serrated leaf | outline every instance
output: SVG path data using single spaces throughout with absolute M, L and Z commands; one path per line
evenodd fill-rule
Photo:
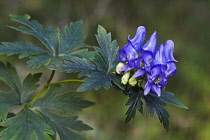
M 22 84 L 21 100 L 21 103 L 26 103 L 29 97 L 34 91 L 35 90 L 40 86 L 35 84 L 39 81 L 40 76 L 41 78 L 42 73 L 37 73 L 33 75 L 32 74 L 28 74 L 26 78 L 24 80 Z
M 37 140 L 52 140 L 50 136 L 48 135 L 54 135 L 54 134 L 53 130 L 36 115 L 33 111 L 29 110 L 25 110 L 13 118 L 11 118 L 7 119 L 7 120 L 0 123 L 0 126 L 7 127 L 2 131 L 0 133 L 0 140 L 32 140 L 30 139 Z
M 47 94 L 43 97 L 37 100 L 31 107 L 31 108 L 35 108 L 52 109 L 56 109 L 65 113 L 72 113 L 75 111 L 79 111 L 83 108 L 86 108 L 95 104 L 93 102 L 82 99 L 81 97 L 75 96 L 75 93 L 71 91 L 68 91 L 62 90 L 62 88 L 58 86 L 51 86 Z
M 1 43 L 4 45 L 0 46 L 0 54 L 14 55 L 15 54 L 19 53 L 19 58 L 22 58 L 27 57 L 31 55 L 36 55 L 42 53 L 48 53 L 48 52 L 38 47 L 37 47 L 31 43 L 29 42 L 23 43 L 25 42 L 16 42 L 12 43 L 6 42 Z
M 11 19 L 24 25 L 24 26 L 15 27 L 11 26 L 8 26 L 11 28 L 24 33 L 32 35 L 39 39 L 44 45 L 46 49 L 46 50 L 41 49 L 41 48 L 36 46 L 31 43 L 27 42 L 26 43 L 20 42 L 8 43 L 10 42 L 4 42 L 3 45 L 0 45 L 0 54 L 4 54 L 11 55 L 19 53 L 19 58 L 27 57 L 31 57 L 29 61 L 27 61 L 29 67 L 36 68 L 40 67 L 42 65 L 55 64 L 57 67 L 61 64 L 63 59 L 66 59 L 71 60 L 71 56 L 78 56 L 78 53 L 82 52 L 76 49 L 83 47 L 91 47 L 83 43 L 79 42 L 85 38 L 83 34 L 83 25 L 82 21 L 75 22 L 65 26 L 65 30 L 64 32 L 60 29 L 59 28 L 56 30 L 51 27 L 45 29 L 40 23 L 34 20 L 30 21 L 29 22 L 30 16 L 28 15 L 22 16 L 10 15 Z M 85 58 L 93 54 L 93 53 L 88 54 L 87 49 L 83 52 L 85 52 L 84 57 Z M 71 55 L 69 55 L 73 52 L 75 52 Z M 79 56 L 83 58 L 80 54 Z
M 19 77 L 15 68 L 13 67 L 8 63 L 6 65 L 0 61 L 0 80 L 4 81 L 7 84 L 18 94 L 18 97 L 21 103 L 23 104 L 27 103 L 29 96 L 35 91 L 38 86 L 36 84 L 39 80 L 42 74 L 41 73 L 33 74 L 35 75 L 30 74 L 24 79 L 23 83 L 21 83 Z
M 40 40 L 52 53 L 56 53 L 55 52 L 57 48 L 57 41 L 56 43 L 57 34 L 56 30 L 55 30 L 51 27 L 44 29 L 42 25 L 38 22 L 34 20 L 33 21 L 29 21 L 30 17 L 29 15 L 22 16 L 10 15 L 11 20 L 18 22 L 24 25 L 26 25 L 24 26 L 16 27 L 9 26 L 14 29 L 25 33 L 30 34 L 34 36 Z
M 95 51 L 88 51 L 88 49 L 81 49 L 83 50 L 74 51 L 70 53 L 65 54 L 61 57 L 64 59 L 68 60 L 72 60 L 72 57 L 84 58 L 88 60 L 93 60 L 96 53 Z
M 61 140 L 83 140 L 86 138 L 82 137 L 78 132 L 75 131 L 85 131 L 92 130 L 92 128 L 85 124 L 81 121 L 77 120 L 77 118 L 76 116 L 64 115 L 60 115 L 52 113 L 46 110 L 37 110 L 40 114 L 44 120 L 50 127 L 54 128 L 54 131 L 57 131 L 59 136 Z
M 98 35 L 96 35 L 97 40 L 100 46 L 100 48 L 94 47 L 96 50 L 97 51 L 101 54 L 103 59 L 105 60 L 107 69 L 106 68 L 107 72 L 106 70 L 107 73 L 112 70 L 116 68 L 117 63 L 115 63 L 118 58 L 118 50 L 119 48 L 116 40 L 112 41 L 111 40 L 111 33 L 107 33 L 105 29 L 101 26 L 99 24 L 98 29 Z
M 80 77 L 84 75 L 88 75 L 88 74 L 93 72 L 97 70 L 96 66 L 92 63 L 87 60 L 88 59 L 83 58 L 83 59 L 77 57 L 73 57 L 71 58 L 72 62 L 70 61 L 63 61 L 66 63 L 61 66 L 62 67 L 51 66 L 47 67 L 54 70 L 65 71 L 70 73 L 71 72 L 81 72 L 78 75 L 78 77 Z
M 63 64 L 59 67 L 53 66 L 48 67 L 48 68 L 61 71 L 72 72 L 79 72 L 78 77 L 85 76 L 85 75 L 89 77 L 84 79 L 85 83 L 81 84 L 77 91 L 81 92 L 84 91 L 94 89 L 99 89 L 102 85 L 105 89 L 109 89 L 112 84 L 114 84 L 118 86 L 123 89 L 123 87 L 120 82 L 119 77 L 115 75 L 115 68 L 117 64 L 118 58 L 118 46 L 116 40 L 112 41 L 111 40 L 111 34 L 106 32 L 106 31 L 103 27 L 99 26 L 98 29 L 98 35 L 96 35 L 96 37 L 100 46 L 101 47 L 95 47 L 93 48 L 97 51 L 94 54 L 94 58 L 92 63 L 88 60 L 83 58 L 83 59 L 72 57 L 68 59 L 71 61 L 65 61 L 64 60 L 65 64 Z
M 0 120 L 4 120 L 6 119 L 9 112 L 12 106 L 13 107 L 15 105 L 20 105 L 20 103 L 18 99 L 14 96 L 11 95 L 11 94 L 0 91 Z
M 143 96 L 143 98 L 145 101 L 148 108 L 148 112 L 151 118 L 154 114 L 155 112 L 161 124 L 163 124 L 164 128 L 168 131 L 169 127 L 169 121 L 168 119 L 170 116 L 166 109 L 165 110 L 163 106 L 167 105 L 166 104 L 165 102 L 161 101 L 161 99 L 160 98 L 156 96 L 157 97 L 150 95 L 146 95 L 148 96 Z
M 66 25 L 65 28 L 65 32 L 62 32 L 59 28 L 58 31 L 58 35 L 60 47 L 59 48 L 59 54 L 61 55 L 65 54 L 74 49 L 80 47 L 89 47 L 88 45 L 81 43 L 78 42 L 82 40 L 86 37 L 85 36 L 83 33 L 83 25 L 82 21 L 78 21 L 74 23 L 69 24 L 71 25 Z
M 174 94 L 170 92 L 165 92 L 165 91 L 161 93 L 161 97 L 160 98 L 167 102 L 175 105 L 183 108 L 187 109 L 189 108 L 185 106 L 182 102 L 172 96 L 174 96 Z
M 137 108 L 139 112 L 143 114 L 143 106 L 142 108 L 143 102 L 141 100 L 141 95 L 139 94 L 135 94 L 129 98 L 125 105 L 129 105 L 129 107 L 127 111 L 126 112 L 126 116 L 127 114 L 125 122 L 128 123 L 131 119 L 135 117 L 136 112 Z
M 95 73 L 91 73 L 87 75 L 91 78 L 85 78 L 84 81 L 77 90 L 79 92 L 87 91 L 93 89 L 98 90 L 102 85 L 105 89 L 109 89 L 112 84 L 113 83 L 111 83 L 114 78 L 115 78 L 114 75 L 108 74 L 110 75 L 103 73 L 97 72 L 93 72 Z
M 2 62 L 0 60 L 0 80 L 4 81 L 7 84 L 20 96 L 21 92 L 21 83 L 15 68 L 13 67 L 8 63 L 6 65 Z

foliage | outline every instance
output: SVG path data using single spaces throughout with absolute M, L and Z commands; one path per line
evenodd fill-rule
M 87 49 L 81 48 L 90 46 L 80 42 L 86 37 L 83 34 L 83 26 L 82 20 L 65 26 L 64 32 L 60 28 L 55 29 L 51 27 L 45 29 L 40 23 L 34 20 L 30 21 L 30 15 L 21 16 L 11 15 L 12 20 L 23 25 L 18 27 L 8 26 L 11 28 L 36 37 L 44 46 L 39 47 L 29 42 L 3 42 L 0 46 L 0 54 L 5 54 L 10 55 L 19 54 L 19 59 L 26 57 L 30 58 L 27 62 L 29 67 L 38 68 L 43 65 L 52 70 L 51 75 L 45 83 L 41 83 L 41 88 L 38 83 L 43 73 L 28 74 L 23 80 L 19 78 L 17 71 L 11 64 L 0 62 L 0 80 L 10 87 L 10 91 L 0 91 L 0 126 L 4 127 L 0 133 L 0 140 L 10 139 L 13 140 L 56 140 L 56 132 L 62 140 L 67 140 L 71 139 L 80 140 L 86 139 L 80 133 L 84 131 L 92 130 L 92 128 L 79 120 L 75 113 L 93 105 L 94 103 L 77 96 L 75 91 L 65 88 L 62 83 L 71 82 L 82 82 L 76 92 L 83 92 L 94 89 L 97 90 L 101 87 L 108 89 L 112 86 L 120 90 L 129 95 L 129 99 L 126 103 L 129 107 L 126 113 L 126 123 L 136 116 L 136 110 L 143 114 L 143 109 L 144 101 L 148 108 L 148 112 L 151 117 L 156 113 L 159 120 L 164 126 L 167 131 L 169 127 L 169 114 L 164 107 L 167 102 L 183 108 L 188 108 L 178 100 L 173 97 L 173 93 L 167 92 L 162 92 L 159 98 L 153 91 L 146 95 L 142 93 L 145 83 L 145 77 L 142 78 L 139 85 L 133 86 L 121 84 L 121 79 L 124 75 L 115 73 L 119 60 L 119 56 L 118 52 L 119 48 L 117 41 L 111 39 L 111 33 L 108 33 L 102 26 L 98 25 L 98 33 L 96 36 L 99 46 L 92 49 L 96 50 L 91 52 Z M 69 73 L 78 72 L 78 78 L 85 77 L 83 80 L 77 79 L 71 79 L 55 82 L 51 82 L 54 76 L 56 70 Z M 10 109 L 15 106 L 20 106 L 21 108 L 17 114 L 10 115 Z

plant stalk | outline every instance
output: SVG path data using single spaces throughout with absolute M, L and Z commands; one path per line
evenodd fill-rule
M 45 85 L 35 97 L 24 107 L 24 109 L 28 109 L 42 94 L 45 90 L 47 90 L 49 86 L 62 83 L 71 82 L 83 82 L 81 83 L 85 82 L 82 80 L 74 79 L 66 80 L 55 82 L 50 83 L 55 73 L 55 71 L 53 70 L 50 77 L 49 78 Z

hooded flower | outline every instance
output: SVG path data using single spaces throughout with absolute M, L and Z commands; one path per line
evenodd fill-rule
M 117 65 L 116 69 L 117 73 L 124 72 L 124 75 L 123 75 L 121 80 L 124 85 L 128 85 L 128 82 L 131 87 L 138 85 L 140 88 L 144 87 L 144 95 L 146 95 L 151 91 L 155 93 L 159 96 L 161 96 L 161 92 L 162 88 L 166 86 L 168 79 L 169 78 L 175 74 L 176 70 L 176 66 L 173 62 L 177 62 L 174 58 L 173 56 L 174 44 L 172 40 L 167 40 L 163 45 L 162 43 L 159 47 L 157 51 L 156 49 L 157 43 L 157 33 L 155 30 L 154 32 L 147 41 L 148 42 L 144 43 L 146 32 L 146 31 L 145 27 L 141 26 L 137 28 L 137 31 L 135 37 L 131 40 L 129 35 L 127 39 L 128 43 L 119 51 L 119 59 L 120 63 Z M 147 83 L 143 86 L 142 83 Z
M 145 83 L 144 95 L 147 95 L 150 91 L 151 90 L 159 96 L 161 95 L 161 87 L 165 87 L 167 83 L 169 77 L 170 77 L 175 74 L 176 70 L 176 66 L 175 66 L 174 62 L 178 62 L 174 59 L 173 55 L 174 45 L 173 41 L 169 40 L 168 39 L 165 43 L 160 45 L 158 50 L 156 53 L 153 61 L 151 70 L 149 74 L 147 74 L 147 78 L 148 80 L 146 84 Z
M 156 49 L 157 39 L 157 35 L 156 31 L 155 31 L 144 45 L 143 44 L 145 38 L 146 32 L 146 30 L 144 26 L 139 26 L 141 27 L 138 27 L 135 37 L 132 39 L 131 40 L 129 35 L 128 38 L 128 44 L 127 44 L 118 52 L 120 53 L 119 58 L 120 62 L 125 62 L 126 64 L 125 66 L 118 70 L 119 71 L 124 71 L 125 73 L 133 68 L 138 69 L 138 71 L 135 75 L 134 78 L 141 76 L 146 71 L 144 70 L 149 71 L 149 70 L 151 66 L 152 58 Z

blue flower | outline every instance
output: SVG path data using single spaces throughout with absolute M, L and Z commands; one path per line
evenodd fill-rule
M 125 85 L 129 84 L 131 87 L 136 85 L 143 89 L 144 87 L 144 95 L 146 95 L 151 91 L 155 93 L 159 96 L 161 96 L 161 91 L 166 85 L 168 81 L 168 79 L 176 73 L 176 66 L 173 62 L 178 62 L 174 59 L 173 55 L 174 47 L 174 43 L 172 40 L 168 40 L 163 44 L 161 44 L 157 51 L 157 33 L 155 30 L 154 32 L 147 41 L 148 42 L 144 43 L 146 32 L 146 30 L 144 26 L 140 26 L 137 30 L 135 37 L 131 40 L 129 35 L 127 39 L 128 43 L 119 51 L 119 59 L 120 63 L 117 65 L 116 69 L 117 73 L 124 72 L 124 74 L 121 79 L 123 84 Z M 142 83 L 147 83 L 143 86 Z
M 141 27 L 138 27 L 135 37 L 132 39 L 131 40 L 129 35 L 128 38 L 128 44 L 125 45 L 119 52 L 119 58 L 120 62 L 124 62 L 127 64 L 118 71 L 124 71 L 125 73 L 133 68 L 138 69 L 140 70 L 136 73 L 135 78 L 141 76 L 142 73 L 146 73 L 142 71 L 149 71 L 149 70 L 151 67 L 152 58 L 153 58 L 155 50 L 156 50 L 157 39 L 157 35 L 156 31 L 155 31 L 144 45 L 143 44 L 146 34 L 146 30 L 144 26 L 139 26 Z
M 162 44 L 160 45 L 158 50 L 155 55 L 154 59 L 152 63 L 152 67 L 150 73 L 147 74 L 147 83 L 145 84 L 144 95 L 147 95 L 150 91 L 151 90 L 159 96 L 161 96 L 161 88 L 166 86 L 167 82 L 169 77 L 173 76 L 176 72 L 176 67 L 174 63 L 175 62 L 177 62 L 174 58 L 173 56 L 174 44 L 172 40 L 167 40 L 162 46 Z

